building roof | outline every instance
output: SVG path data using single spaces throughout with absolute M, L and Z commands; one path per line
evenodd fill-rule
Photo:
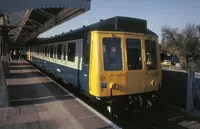
M 50 29 L 55 26 L 60 24 L 86 12 L 86 11 L 90 10 L 90 4 L 91 0 L 6 0 L 1 2 L 0 7 L 0 13 L 2 13 L 2 15 L 0 15 L 0 32 L 2 32 L 3 28 L 8 28 L 9 33 L 8 31 L 9 41 L 12 43 L 16 43 L 22 45 L 24 45 L 29 42 L 33 39 L 37 38 L 38 35 Z M 7 22 L 6 22 L 2 19 L 6 19 Z M 4 34 L 0 34 L 0 36 L 2 35 Z

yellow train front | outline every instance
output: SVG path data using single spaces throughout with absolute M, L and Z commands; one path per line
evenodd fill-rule
M 146 28 L 145 21 L 133 19 L 122 19 L 118 18 L 115 23 L 116 31 L 91 31 L 90 57 L 89 68 L 89 93 L 94 96 L 99 97 L 100 100 L 107 101 L 112 105 L 107 107 L 110 112 L 117 107 L 119 111 L 120 109 L 128 107 L 134 107 L 151 106 L 152 102 L 151 101 L 153 97 L 156 97 L 156 93 L 161 85 L 161 76 L 160 55 L 159 55 L 157 35 L 152 32 Z
M 157 45 L 157 37 L 147 35 L 127 32 L 116 32 L 96 31 L 92 31 L 92 37 L 90 53 L 89 86 L 89 91 L 93 96 L 102 97 L 112 97 L 114 96 L 129 95 L 157 91 L 160 84 L 161 73 L 160 68 L 160 64 L 159 53 Z
M 161 75 L 160 56 L 158 48 L 158 36 L 153 32 L 147 28 L 147 21 L 145 20 L 126 17 L 115 17 L 101 21 L 95 24 L 72 31 L 62 35 L 51 38 L 47 40 L 43 40 L 37 44 L 34 43 L 30 48 L 29 57 L 31 61 L 44 69 L 51 72 L 55 75 L 73 84 L 89 95 L 107 104 L 109 112 L 113 112 L 115 110 L 127 109 L 128 106 L 131 109 L 149 106 L 152 105 L 151 99 L 156 96 L 156 94 L 161 84 Z

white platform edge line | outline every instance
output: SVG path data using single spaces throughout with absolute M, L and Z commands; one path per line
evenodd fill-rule
M 111 125 L 114 129 L 123 129 L 121 128 L 112 122 L 108 119 L 102 115 L 97 111 L 95 110 L 90 106 L 81 100 L 73 94 L 67 90 L 59 84 L 53 80 L 51 78 L 47 76 L 35 67 L 32 65 L 31 66 L 35 68 L 36 68 L 36 70 L 42 74 L 44 76 L 50 80 L 54 83 L 61 89 L 69 94 L 73 97 L 76 99 L 74 100 L 76 100 L 84 106 L 86 107 L 95 114 L 107 123 Z M 29 65 L 31 63 L 29 63 L 26 61 Z

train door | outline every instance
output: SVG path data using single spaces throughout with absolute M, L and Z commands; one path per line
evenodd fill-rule
M 78 40 L 76 43 L 76 51 L 75 56 L 76 54 L 76 61 L 75 59 L 77 71 L 77 82 L 78 86 L 81 86 L 80 78 L 81 78 L 82 64 L 83 50 L 83 40 L 81 39 L 82 40 Z
M 146 40 L 144 41 L 145 47 L 145 56 L 146 60 L 145 65 L 146 63 L 146 69 L 147 73 L 146 75 L 147 81 L 146 83 L 147 87 L 147 91 L 157 90 L 158 86 L 157 84 L 161 82 L 157 82 L 159 81 L 159 72 L 160 68 L 159 63 L 160 65 L 159 61 L 160 63 L 159 59 L 160 60 L 159 56 L 157 44 L 155 40 Z
M 81 87 L 84 91 L 89 92 L 89 61 L 90 57 L 89 59 L 90 55 L 90 45 L 89 41 L 86 43 L 87 42 L 83 43 L 83 60 L 81 66 L 82 64 L 82 69 L 80 73 L 80 83 Z
M 127 89 L 129 89 L 129 92 L 132 93 L 140 93 L 145 91 L 146 83 L 145 73 L 144 62 L 143 48 L 142 41 L 139 36 L 126 36 L 125 39 L 125 45 L 126 47 L 125 52 L 127 71 Z
M 91 64 L 90 71 L 90 75 L 92 75 L 90 78 L 90 85 L 92 88 L 92 90 L 90 90 L 90 93 L 95 95 L 96 96 L 111 96 L 120 95 L 126 93 L 127 93 L 126 88 L 126 70 L 124 60 L 124 44 L 123 40 L 125 35 L 116 33 L 117 34 L 109 33 L 100 33 L 100 37 L 95 39 L 101 43 L 97 44 L 92 44 Z M 101 53 L 101 59 L 97 58 Z M 120 86 L 120 90 L 118 90 L 118 86 Z M 100 50 L 97 48 L 101 47 L 101 49 Z M 99 89 L 96 87 L 99 86 Z M 101 64 L 100 66 L 97 64 Z M 97 75 L 97 76 L 94 75 L 98 74 Z
M 68 67 L 74 70 L 79 70 L 79 66 L 78 64 L 80 59 L 79 55 L 80 57 L 80 52 L 79 54 L 80 48 L 78 47 L 82 47 L 78 45 L 81 45 L 76 41 L 72 41 L 68 43 L 67 46 L 67 56 L 66 58 L 67 62 L 66 62 Z
M 76 66 L 79 72 L 82 68 L 82 59 L 83 53 L 82 55 L 83 51 L 83 42 L 84 41 L 81 40 L 77 41 L 76 46 L 76 54 L 75 52 L 76 60 Z
M 67 57 L 67 61 L 68 73 L 71 73 L 67 75 L 68 77 L 69 82 L 73 83 L 75 86 L 79 85 L 80 70 L 82 69 L 81 62 L 82 64 L 82 40 L 76 40 L 68 42 Z

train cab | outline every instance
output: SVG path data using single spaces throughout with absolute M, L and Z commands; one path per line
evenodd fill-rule
M 91 39 L 90 60 L 90 70 L 89 88 L 90 94 L 99 97 L 104 97 L 128 95 L 133 95 L 157 91 L 161 83 L 161 73 L 160 58 L 158 48 L 158 44 L 157 37 L 152 35 L 148 35 L 131 32 L 116 32 L 96 31 L 91 32 L 92 41 Z

